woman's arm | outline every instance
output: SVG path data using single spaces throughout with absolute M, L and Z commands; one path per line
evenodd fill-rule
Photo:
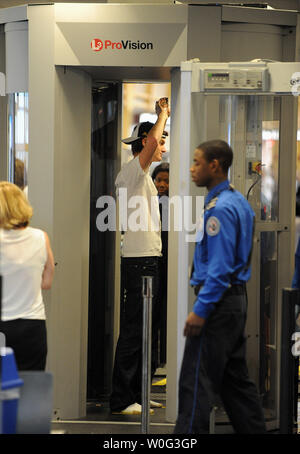
M 47 255 L 47 260 L 44 269 L 42 277 L 42 282 L 41 287 L 43 290 L 50 289 L 52 284 L 54 273 L 54 258 L 53 253 L 51 247 L 49 238 L 46 232 L 44 232 L 45 236 Z

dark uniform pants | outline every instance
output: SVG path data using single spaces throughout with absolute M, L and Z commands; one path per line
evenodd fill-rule
M 110 400 L 110 407 L 112 411 L 119 411 L 136 402 L 141 403 L 142 371 L 142 349 L 143 327 L 143 308 L 142 285 L 142 276 L 153 276 L 152 285 L 152 359 L 151 370 L 153 378 L 157 365 L 157 353 L 158 331 L 160 319 L 160 286 L 161 264 L 161 257 L 139 257 L 137 258 L 122 258 L 121 263 L 121 299 L 120 332 L 115 355 L 115 359 L 112 382 L 112 392 Z
M 221 397 L 225 409 L 236 433 L 248 434 L 265 433 L 264 417 L 258 394 L 254 383 L 249 379 L 246 361 L 246 340 L 244 333 L 246 319 L 247 301 L 245 293 L 239 286 L 233 288 L 228 290 L 213 312 L 208 318 L 200 335 L 195 337 L 187 337 L 186 342 L 179 384 L 179 409 L 175 432 L 185 434 L 208 433 L 210 412 L 214 404 L 216 394 Z

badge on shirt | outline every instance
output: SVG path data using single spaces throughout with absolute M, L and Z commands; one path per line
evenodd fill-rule
M 215 236 L 219 233 L 220 229 L 220 222 L 215 216 L 211 216 L 207 221 L 206 226 L 206 233 L 210 236 Z

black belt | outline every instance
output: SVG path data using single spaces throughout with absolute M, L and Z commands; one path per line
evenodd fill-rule
M 246 291 L 246 284 L 244 283 L 242 284 L 234 284 L 229 288 L 226 291 L 223 296 L 228 295 L 241 295 L 245 293 Z
M 241 295 L 245 293 L 246 291 L 246 284 L 244 283 L 242 284 L 234 284 L 225 291 L 222 297 L 230 295 Z M 199 285 L 194 286 L 194 290 L 196 297 L 203 285 L 201 284 L 197 284 Z

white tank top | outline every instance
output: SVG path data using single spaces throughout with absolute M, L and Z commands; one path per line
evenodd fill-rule
M 45 312 L 41 288 L 42 276 L 47 257 L 46 243 L 44 232 L 38 229 L 27 227 L 28 228 L 17 230 L 10 230 L 0 229 L 0 272 L 2 276 L 2 321 L 12 320 L 20 318 L 33 319 L 45 319 Z

